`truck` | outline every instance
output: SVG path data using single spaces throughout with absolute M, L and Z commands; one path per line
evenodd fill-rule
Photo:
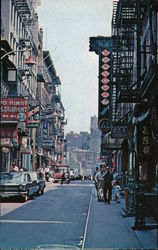
M 53 174 L 53 180 L 54 184 L 56 182 L 58 182 L 62 183 L 62 179 L 63 173 L 63 171 L 67 180 L 67 183 L 69 183 L 70 179 L 70 167 L 66 165 L 62 165 L 60 166 L 56 166 L 54 171 Z

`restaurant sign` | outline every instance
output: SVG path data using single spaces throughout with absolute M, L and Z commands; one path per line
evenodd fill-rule
M 16 122 L 21 121 L 26 122 L 28 119 L 28 99 L 23 98 L 19 97 L 15 97 L 17 98 L 1 98 L 0 103 L 0 110 L 1 122 Z

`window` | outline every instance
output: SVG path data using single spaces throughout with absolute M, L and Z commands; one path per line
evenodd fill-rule
M 13 3 L 11 3 L 11 24 L 13 21 L 13 7 L 14 9 Z

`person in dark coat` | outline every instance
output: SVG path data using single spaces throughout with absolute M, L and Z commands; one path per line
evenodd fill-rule
M 103 177 L 104 179 L 104 197 L 105 202 L 106 204 L 107 200 L 109 205 L 111 200 L 112 194 L 112 186 L 113 174 L 111 172 L 109 167 L 107 165 L 106 167 L 106 171 Z

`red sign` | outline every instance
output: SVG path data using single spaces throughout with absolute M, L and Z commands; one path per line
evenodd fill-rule
M 104 97 L 108 97 L 109 95 L 109 93 L 108 92 L 104 92 L 100 95 Z
M 102 55 L 107 56 L 110 54 L 109 50 L 105 49 L 106 50 L 102 51 Z
M 28 99 L 23 98 L 19 97 L 15 97 L 17 98 L 2 98 L 0 101 L 0 111 L 1 121 L 4 122 L 4 121 L 8 122 L 8 121 L 12 122 L 25 121 L 25 123 L 28 119 Z
M 105 58 L 102 58 L 102 62 L 107 63 L 111 60 L 107 57 L 103 57 Z
M 107 77 L 110 73 L 108 71 L 104 71 L 101 73 L 103 77 Z
M 108 78 L 104 78 L 100 81 L 104 84 L 107 84 L 110 80 Z
M 111 67 L 107 64 L 103 64 L 102 67 L 102 69 L 107 70 Z
M 105 91 L 109 90 L 109 86 L 108 85 L 104 85 L 100 88 Z

